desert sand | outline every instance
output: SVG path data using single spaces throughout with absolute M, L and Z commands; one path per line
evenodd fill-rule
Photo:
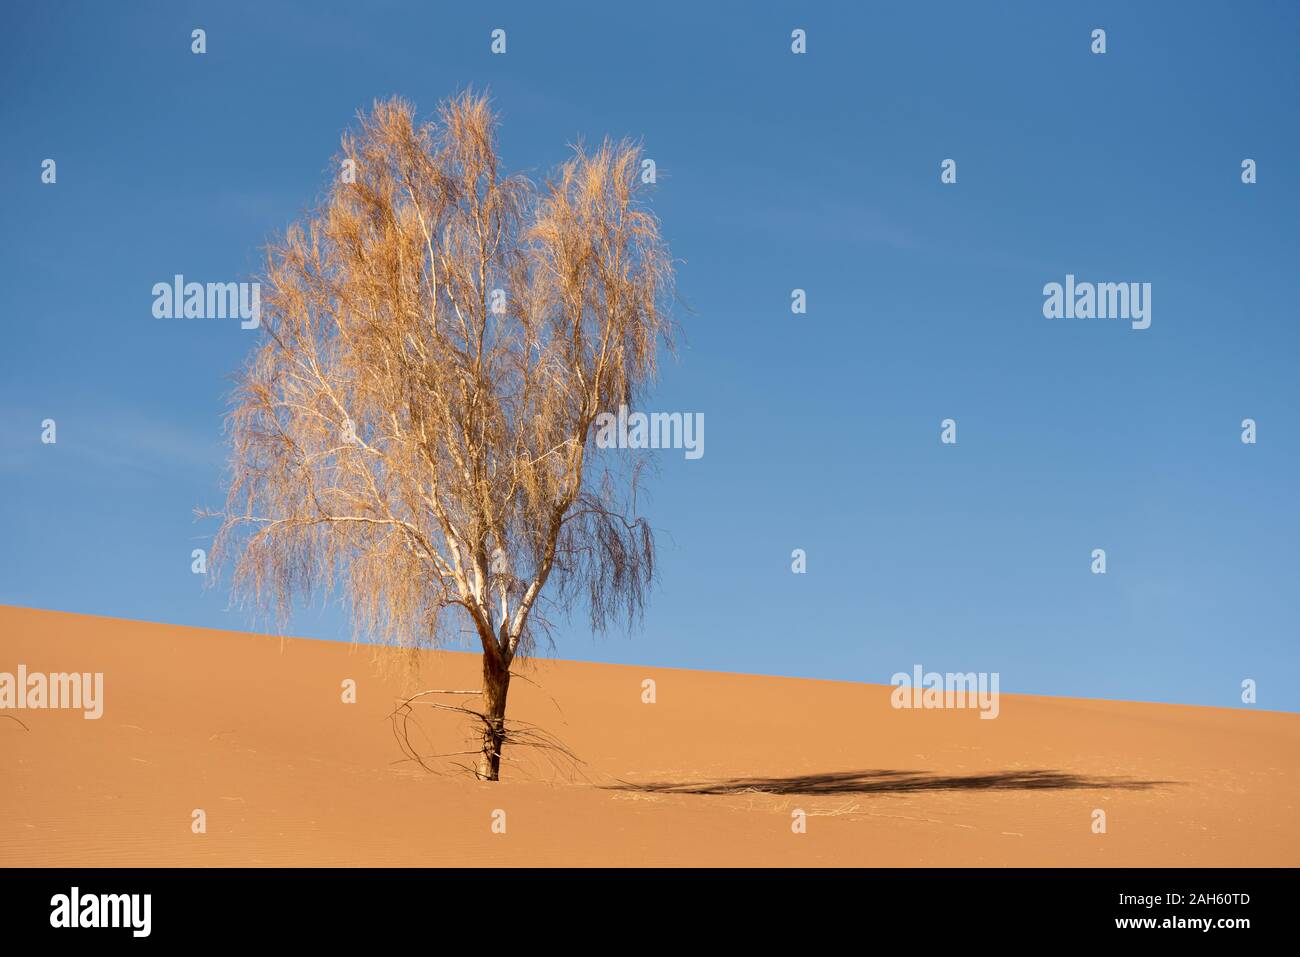
M 477 688 L 478 656 L 459 652 L 424 653 L 418 676 L 376 666 L 372 649 L 343 643 L 217 631 L 0 606 L 0 672 L 103 672 L 103 716 L 89 721 L 77 710 L 0 710 L 0 866 L 216 865 L 475 866 L 483 865 L 1078 866 L 1294 866 L 1300 864 L 1300 714 L 1003 694 L 997 720 L 981 720 L 975 710 L 894 710 L 888 686 L 546 660 L 530 663 L 512 686 L 509 714 L 547 729 L 583 761 L 574 767 L 525 749 L 508 750 L 501 783 L 479 782 L 462 773 L 434 774 L 404 759 L 388 717 L 401 697 L 422 688 Z M 416 708 L 423 751 L 463 749 L 470 728 L 454 714 Z M 656 702 L 643 704 L 642 681 L 656 682 Z M 356 681 L 356 703 L 343 702 L 344 679 Z M 192 832 L 194 810 L 205 812 L 206 833 Z M 806 833 L 791 830 L 796 810 L 806 813 Z M 1097 809 L 1105 811 L 1106 833 L 1093 833 Z

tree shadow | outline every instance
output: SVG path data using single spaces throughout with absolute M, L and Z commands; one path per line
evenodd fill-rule
M 1177 782 L 1141 780 L 1121 777 L 1088 776 L 1049 770 L 1009 771 L 958 776 L 942 775 L 929 772 L 894 770 L 861 770 L 781 777 L 746 777 L 690 782 L 652 782 L 636 783 L 621 781 L 604 789 L 613 790 L 671 794 L 722 795 L 757 793 L 785 795 L 814 795 L 921 792 L 926 791 L 977 791 L 1095 789 L 1144 789 Z

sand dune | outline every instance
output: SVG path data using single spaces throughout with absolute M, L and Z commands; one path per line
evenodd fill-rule
M 77 710 L 6 710 L 0 716 L 0 865 L 993 865 L 1294 866 L 1300 864 L 1300 714 L 1004 695 L 997 720 L 980 720 L 977 711 L 895 711 L 885 686 L 554 661 L 537 662 L 511 690 L 510 714 L 553 732 L 584 762 L 572 770 L 518 748 L 497 785 L 428 772 L 403 760 L 387 717 L 400 697 L 422 687 L 476 688 L 478 657 L 463 653 L 427 653 L 418 678 L 376 668 L 368 648 L 0 606 L 0 672 L 103 672 L 103 716 L 89 721 Z M 431 750 L 463 748 L 466 729 L 455 717 L 425 709 L 418 716 Z M 341 682 L 356 680 L 356 704 L 341 701 Z M 642 704 L 642 680 L 656 681 L 656 703 Z M 807 813 L 807 833 L 791 832 L 795 809 Z M 206 814 L 206 834 L 191 833 L 193 810 Z M 1106 834 L 1092 833 L 1095 809 L 1106 812 Z M 505 834 L 492 832 L 497 810 L 505 812 Z

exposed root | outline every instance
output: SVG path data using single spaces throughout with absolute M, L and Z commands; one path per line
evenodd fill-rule
M 469 718 L 478 731 L 477 740 L 492 731 L 492 719 L 484 712 L 474 708 L 428 700 L 430 696 L 446 695 L 481 696 L 481 691 L 433 689 L 419 692 L 400 701 L 389 716 L 394 736 L 404 756 L 398 763 L 414 762 L 431 774 L 445 774 L 430 762 L 439 762 L 477 777 L 477 769 L 453 758 L 483 755 L 483 747 L 450 751 L 423 750 L 412 741 L 412 733 L 418 731 L 431 750 L 434 743 L 415 716 L 415 706 L 423 706 Z M 582 760 L 553 734 L 537 725 L 517 719 L 504 718 L 502 722 L 502 747 L 530 749 L 538 753 L 548 761 L 552 770 L 571 779 L 575 775 L 583 776 L 580 770 Z M 525 768 L 529 765 L 513 756 L 498 752 L 497 757 Z

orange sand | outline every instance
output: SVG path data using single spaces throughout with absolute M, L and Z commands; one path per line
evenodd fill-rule
M 437 776 L 404 762 L 387 718 L 400 694 L 422 687 L 477 688 L 478 656 L 446 652 L 426 654 L 419 680 L 380 671 L 365 648 L 0 606 L 0 670 L 104 672 L 104 717 L 86 721 L 79 711 L 2 711 L 0 719 L 0 865 L 786 865 L 911 866 L 939 865 L 1300 866 L 1300 714 L 1004 695 L 997 720 L 980 720 L 976 711 L 894 711 L 884 686 L 556 661 L 539 661 L 512 685 L 509 716 L 540 724 L 585 762 L 572 772 L 522 748 L 507 750 L 506 780 L 492 785 L 457 774 Z M 420 708 L 419 723 L 443 750 L 463 748 L 467 727 L 451 715 Z M 717 792 L 704 794 L 630 788 L 621 782 Z M 341 702 L 341 681 L 356 680 L 358 703 Z M 206 811 L 207 833 L 191 833 L 192 810 Z M 657 682 L 657 703 L 642 704 L 644 678 Z M 1093 809 L 1106 812 L 1107 834 L 1092 833 Z M 791 833 L 795 809 L 807 812 L 807 833 Z M 505 810 L 506 833 L 492 833 L 493 811 Z

